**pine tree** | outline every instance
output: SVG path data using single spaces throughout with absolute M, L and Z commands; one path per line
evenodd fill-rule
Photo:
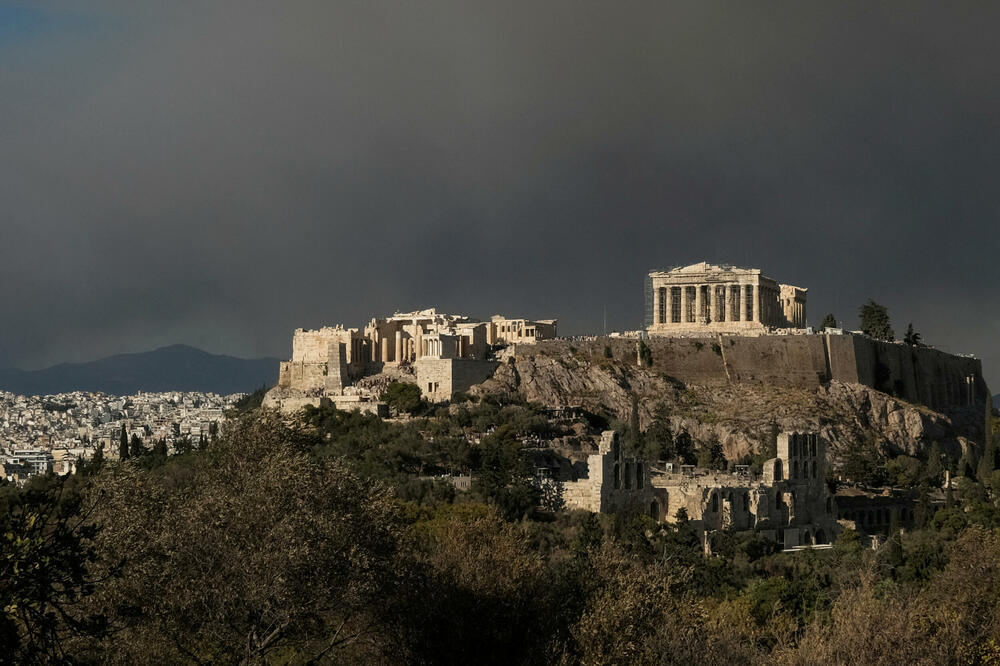
M 904 336 L 904 343 L 911 346 L 922 346 L 920 334 L 915 332 L 912 323 L 909 322 L 906 333 Z
M 122 461 L 129 459 L 129 443 L 126 426 L 123 424 L 121 429 L 120 438 L 120 445 L 119 454 Z
M 823 330 L 827 328 L 838 328 L 836 319 L 833 313 L 830 313 L 825 316 L 820 325 L 820 330 Z
M 877 340 L 894 341 L 894 334 L 890 321 L 886 307 L 875 302 L 871 299 L 859 308 L 859 316 L 862 332 Z

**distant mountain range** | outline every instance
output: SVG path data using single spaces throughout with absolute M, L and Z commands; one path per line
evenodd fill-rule
M 89 391 L 120 395 L 130 395 L 138 392 L 193 391 L 227 394 L 253 391 L 263 386 L 271 387 L 277 383 L 279 360 L 270 358 L 246 359 L 213 354 L 186 345 L 174 345 L 147 352 L 117 355 L 95 361 L 82 363 L 66 363 L 39 370 L 0 369 L 0 390 L 23 395 L 44 395 L 76 391 Z

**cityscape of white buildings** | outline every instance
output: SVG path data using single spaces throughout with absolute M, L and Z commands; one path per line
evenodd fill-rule
M 73 473 L 79 460 L 91 458 L 98 446 L 103 444 L 104 457 L 118 459 L 121 430 L 125 428 L 128 437 L 138 436 L 148 448 L 157 440 L 164 439 L 170 452 L 181 439 L 197 443 L 203 436 L 208 437 L 224 419 L 225 412 L 245 394 L 222 396 L 211 393 L 189 392 L 141 393 L 131 396 L 114 396 L 101 393 L 77 392 L 43 396 L 24 396 L 0 391 L 0 476 L 12 481 L 21 481 L 33 475 L 53 471 L 59 474 Z

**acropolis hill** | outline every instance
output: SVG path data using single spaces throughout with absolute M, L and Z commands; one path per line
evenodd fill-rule
M 431 402 L 448 401 L 455 393 L 493 394 L 516 393 L 519 397 L 552 408 L 578 406 L 598 415 L 627 420 L 635 396 L 643 425 L 660 402 L 673 405 L 674 427 L 698 436 L 718 436 L 731 458 L 753 450 L 757 433 L 773 424 L 783 429 L 817 431 L 831 442 L 856 440 L 875 434 L 887 446 L 914 453 L 935 441 L 953 453 L 983 440 L 990 395 L 978 359 L 832 329 L 817 333 L 806 327 L 806 289 L 778 283 L 757 270 L 700 263 L 646 275 L 646 330 L 610 338 L 556 339 L 556 321 L 496 317 L 483 321 L 426 310 L 372 319 L 363 330 L 339 326 L 294 333 L 292 360 L 282 364 L 279 383 L 268 395 L 265 405 L 291 411 L 326 398 L 341 408 L 380 412 L 379 393 L 390 380 L 416 383 Z

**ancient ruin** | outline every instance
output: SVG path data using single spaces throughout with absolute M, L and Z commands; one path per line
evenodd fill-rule
M 726 333 L 749 333 L 779 328 L 806 328 L 806 289 L 780 283 L 763 275 L 760 270 L 701 262 L 664 271 L 651 271 L 646 278 L 646 330 L 652 335 L 673 335 L 691 332 Z
M 642 460 L 625 456 L 615 431 L 606 431 L 602 436 L 598 453 L 589 456 L 585 470 L 578 473 L 578 478 L 562 482 L 566 506 L 598 512 L 634 511 L 646 513 L 658 521 L 675 521 L 681 509 L 696 529 L 710 538 L 715 531 L 754 531 L 788 548 L 803 545 L 827 544 L 840 530 L 837 508 L 825 481 L 826 443 L 815 433 L 784 432 L 778 436 L 776 457 L 764 462 L 762 474 L 755 474 L 746 467 L 738 467 L 733 471 L 717 471 L 688 466 L 651 467 Z
M 384 319 L 374 318 L 361 330 L 340 325 L 313 330 L 297 329 L 293 335 L 292 359 L 280 364 L 278 384 L 266 396 L 264 405 L 292 412 L 308 404 L 318 405 L 320 397 L 343 409 L 357 409 L 379 413 L 383 408 L 376 404 L 377 391 L 357 383 L 363 378 L 387 372 L 391 378 L 417 383 L 425 397 L 434 402 L 450 399 L 454 393 L 465 390 L 491 376 L 497 364 L 488 357 L 493 346 L 513 343 L 524 344 L 555 337 L 557 320 L 514 319 L 496 315 L 486 322 L 464 316 L 443 314 L 432 308 L 408 313 L 396 313 Z

